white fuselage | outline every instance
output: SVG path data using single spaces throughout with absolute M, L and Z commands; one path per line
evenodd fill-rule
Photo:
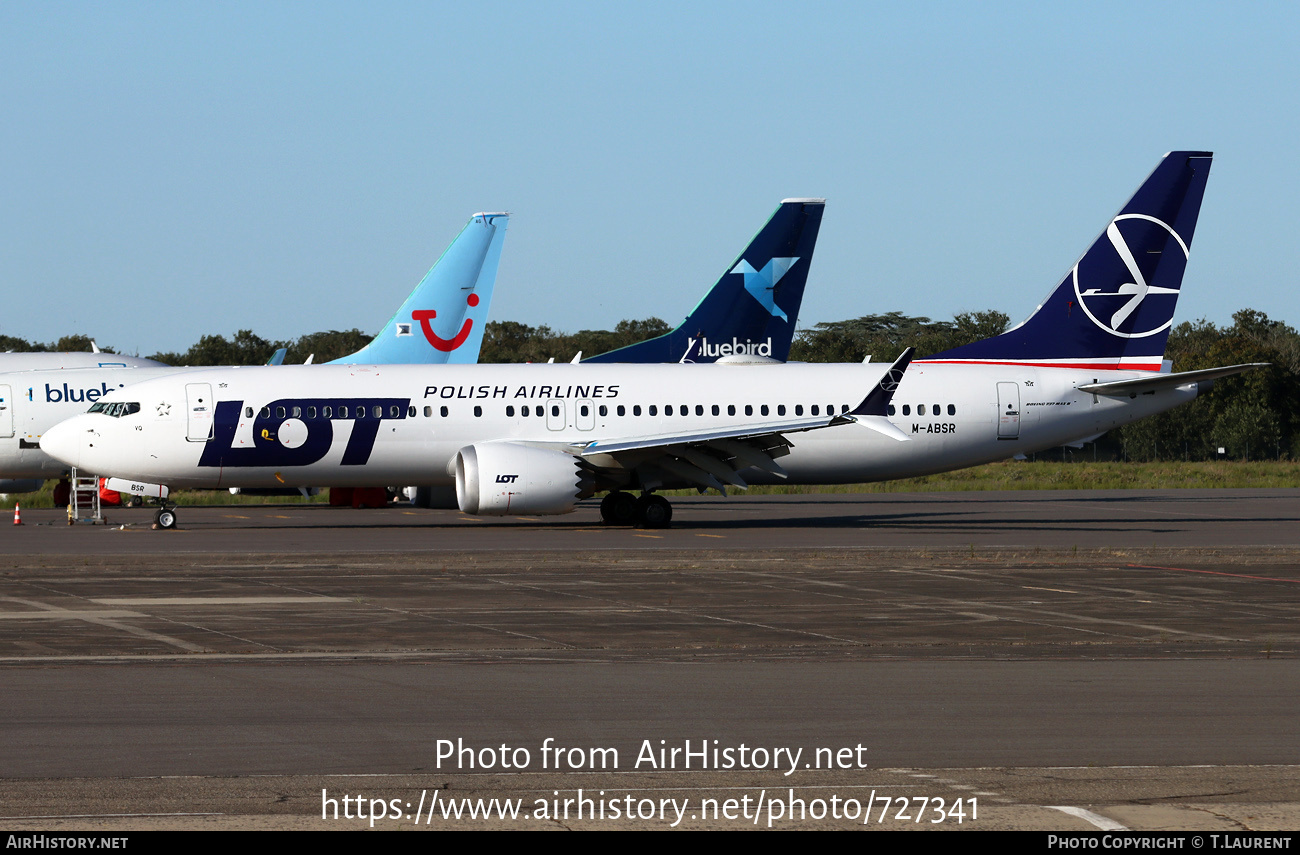
M 381 484 L 452 484 L 456 452 L 470 444 L 500 442 L 575 450 L 584 444 L 660 438 L 667 448 L 680 438 L 712 431 L 779 433 L 780 420 L 842 412 L 857 405 L 889 366 L 878 364 L 686 365 L 285 366 L 206 370 L 136 384 L 102 400 L 139 404 L 139 411 L 119 417 L 83 413 L 47 434 L 47 449 L 85 471 L 183 487 L 362 486 Z M 747 483 L 846 483 L 899 478 L 960 468 L 1048 448 L 1095 435 L 1195 398 L 1195 384 L 1119 400 L 1077 391 L 1078 385 L 1144 376 L 1143 372 L 1018 366 L 913 363 L 895 393 L 890 420 L 910 438 L 902 443 L 855 423 L 785 434 L 793 446 L 779 461 L 789 480 L 752 467 L 740 473 Z M 624 462 L 592 457 L 601 466 L 628 465 Z
M 192 370 L 164 366 L 154 363 L 155 367 L 116 367 L 14 371 L 0 374 L 0 479 L 43 479 L 59 477 L 67 473 L 68 465 L 52 457 L 40 448 L 39 441 L 49 428 L 87 410 L 93 404 L 108 393 L 135 383 Z

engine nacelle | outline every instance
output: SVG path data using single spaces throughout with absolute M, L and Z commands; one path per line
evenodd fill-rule
M 0 494 L 19 493 L 33 492 L 41 489 L 44 484 L 44 479 L 2 479 L 0 482 Z
M 558 450 L 511 443 L 480 443 L 463 448 L 457 453 L 454 468 L 458 506 L 463 512 L 473 515 L 506 515 L 525 514 L 552 515 L 572 512 L 578 500 L 591 495 L 593 483 L 582 470 L 577 458 Z

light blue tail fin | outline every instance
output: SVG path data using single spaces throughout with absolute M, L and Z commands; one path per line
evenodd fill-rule
M 360 351 L 332 362 L 351 364 L 472 364 L 477 362 L 494 286 L 509 215 L 505 213 L 476 213 L 379 334 Z

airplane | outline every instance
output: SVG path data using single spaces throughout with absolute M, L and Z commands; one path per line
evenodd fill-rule
M 367 363 L 441 364 L 477 361 L 485 317 L 490 304 L 509 215 L 505 213 L 480 212 L 474 215 L 377 336 L 357 353 L 332 361 L 339 364 L 351 364 L 363 353 Z M 49 427 L 85 410 L 110 392 L 143 381 L 196 370 L 169 366 L 150 360 L 106 354 L 61 354 L 19 353 L 0 355 L 0 448 L 0 492 L 27 492 L 40 489 L 45 479 L 64 476 L 68 468 L 41 450 L 38 442 Z M 10 366 L 9 357 L 93 357 L 105 367 L 56 369 L 54 364 L 44 364 L 45 370 L 21 370 Z M 40 360 L 19 360 L 19 365 L 37 369 Z
M 787 361 L 825 205 L 825 198 L 792 198 L 783 200 L 771 217 L 690 314 L 672 332 L 581 360 L 586 363 L 749 362 L 783 362 Z
M 0 353 L 0 372 L 9 372 L 39 370 L 68 370 L 96 368 L 166 367 L 164 363 L 145 358 L 96 351 L 92 352 L 52 352 L 32 351 Z
M 671 520 L 671 508 L 655 491 L 674 488 L 722 489 L 760 483 L 831 484 L 894 479 L 962 468 L 1096 437 L 1109 430 L 1193 399 L 1216 379 L 1249 370 L 1241 365 L 1166 374 L 1163 354 L 1211 162 L 1210 152 L 1170 152 L 1050 295 L 1024 323 L 998 336 L 912 362 L 891 391 L 884 418 L 861 418 L 865 411 L 852 405 L 868 367 L 819 364 L 753 365 L 356 366 L 307 373 L 296 367 L 219 369 L 151 381 L 104 397 L 94 410 L 47 431 L 41 446 L 66 463 L 103 473 L 185 487 L 384 483 L 400 477 L 455 486 L 461 511 L 481 515 L 569 513 L 581 498 L 605 492 L 600 511 L 606 522 L 662 526 Z M 897 364 L 877 381 L 897 376 Z

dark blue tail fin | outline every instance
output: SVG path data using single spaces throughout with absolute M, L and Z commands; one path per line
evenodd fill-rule
M 921 359 L 917 362 L 1028 363 L 1043 366 L 1159 370 L 1172 321 L 1212 159 L 1212 152 L 1177 151 L 1169 153 L 1042 305 L 1024 323 L 1003 334 Z
M 762 357 L 784 362 L 788 357 L 824 207 L 825 199 L 785 199 L 747 248 L 679 326 L 665 335 L 582 360 L 586 362 L 657 363 L 686 361 L 712 362 L 723 356 Z

